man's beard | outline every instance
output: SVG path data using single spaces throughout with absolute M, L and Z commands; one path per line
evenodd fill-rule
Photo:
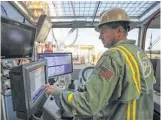
M 119 40 L 112 40 L 111 39 L 110 44 L 107 45 L 107 48 L 110 48 L 114 46 L 118 41 Z

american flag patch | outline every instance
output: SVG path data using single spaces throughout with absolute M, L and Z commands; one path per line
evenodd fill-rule
M 99 72 L 100 77 L 101 77 L 107 80 L 111 80 L 114 75 L 114 72 L 107 68 L 103 67 L 102 66 Z

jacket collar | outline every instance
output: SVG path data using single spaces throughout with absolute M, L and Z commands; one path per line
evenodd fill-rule
M 124 44 L 135 44 L 137 42 L 134 40 L 120 40 L 120 41 L 116 43 L 113 47 L 114 47 Z

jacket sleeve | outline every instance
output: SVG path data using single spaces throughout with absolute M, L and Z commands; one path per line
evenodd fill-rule
M 86 84 L 86 91 L 82 92 L 73 92 L 65 91 L 61 92 L 57 90 L 55 91 L 53 95 L 56 96 L 57 96 L 57 102 L 62 109 L 68 112 L 74 110 L 80 115 L 90 116 L 94 116 L 96 114 L 108 104 L 111 96 L 112 96 L 113 93 L 119 78 L 120 72 L 120 70 L 118 66 L 114 60 L 109 56 L 103 56 L 99 61 L 89 79 Z

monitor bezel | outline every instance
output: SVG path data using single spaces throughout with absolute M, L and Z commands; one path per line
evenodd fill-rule
M 42 14 L 39 18 L 37 25 L 37 29 L 36 40 L 35 41 L 44 43 L 46 40 L 50 31 L 50 30 L 52 27 L 53 26 L 51 21 L 46 14 Z M 41 33 L 42 30 L 45 24 L 44 22 L 47 21 L 48 23 L 49 25 L 50 23 L 50 27 L 47 32 L 47 37 L 46 35 L 44 40 L 39 40 Z
M 31 89 L 29 77 L 29 73 L 32 71 L 37 69 L 41 67 L 44 67 L 45 77 L 45 84 L 47 84 L 48 83 L 47 74 L 48 76 L 47 71 L 47 62 L 46 60 L 42 60 L 40 61 L 36 61 L 36 65 L 35 62 L 33 64 L 29 63 L 31 64 L 27 64 L 23 65 L 23 79 L 24 77 L 23 81 L 24 79 L 23 83 L 24 82 L 23 86 L 24 84 L 25 99 L 27 116 L 28 120 L 35 111 L 36 111 L 37 107 L 42 101 L 43 98 L 45 94 L 45 88 L 44 90 L 35 102 L 34 100 L 34 103 L 32 103 L 31 98 L 31 92 L 29 90 Z
M 2 22 L 8 24 L 9 24 L 21 27 L 32 31 L 32 38 L 30 39 L 32 39 L 30 43 L 30 44 L 32 47 L 33 45 L 31 54 L 24 56 L 20 55 L 16 56 L 18 55 L 9 55 L 1 56 L 1 59 L 16 59 L 14 58 L 21 59 L 26 59 L 24 58 L 28 59 L 32 59 L 33 53 L 34 55 L 33 51 L 35 43 L 35 39 L 36 37 L 37 31 L 36 27 L 30 26 L 32 25 L 25 24 L 19 21 L 14 20 L 3 16 L 1 16 L 1 25 L 2 23 Z
M 68 74 L 73 73 L 73 63 L 72 56 L 72 52 L 58 52 L 50 53 L 46 52 L 48 53 L 38 53 L 38 59 L 41 60 L 43 59 L 40 59 L 40 55 L 47 54 L 70 54 L 71 55 L 71 59 L 72 71 L 64 74 L 55 75 L 55 76 L 48 77 L 49 80 L 59 76 Z M 48 64 L 47 67 L 48 69 Z

